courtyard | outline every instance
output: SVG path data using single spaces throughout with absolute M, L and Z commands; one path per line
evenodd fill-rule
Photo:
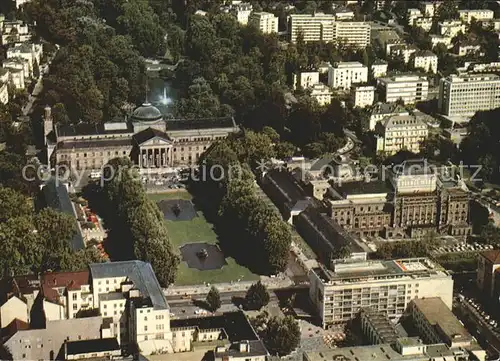
M 237 264 L 233 258 L 224 256 L 218 247 L 218 238 L 211 224 L 206 220 L 201 211 L 195 209 L 191 202 L 192 197 L 190 193 L 185 190 L 177 190 L 166 193 L 148 194 L 148 197 L 157 203 L 165 217 L 165 222 L 172 245 L 177 249 L 181 257 L 181 263 L 179 267 L 175 285 L 191 285 L 207 283 L 211 284 L 236 281 L 251 281 L 256 280 L 260 277 L 244 267 Z M 206 249 L 208 253 L 206 260 L 198 260 L 196 254 L 202 249 Z

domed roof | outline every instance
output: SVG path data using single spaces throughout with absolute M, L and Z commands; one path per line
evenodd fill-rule
M 132 121 L 144 122 L 155 121 L 163 119 L 163 116 L 158 108 L 147 102 L 146 102 L 134 110 L 131 116 Z

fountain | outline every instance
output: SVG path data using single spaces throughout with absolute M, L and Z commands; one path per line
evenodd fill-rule
M 163 105 L 167 105 L 171 103 L 172 101 L 167 95 L 167 88 L 168 87 L 164 86 L 163 91 L 163 96 L 161 100 L 160 101 Z

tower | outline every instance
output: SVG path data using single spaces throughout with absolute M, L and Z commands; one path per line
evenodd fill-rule
M 53 119 L 51 113 L 51 107 L 47 105 L 46 105 L 44 109 L 43 127 L 44 135 L 44 142 L 46 146 L 48 142 L 46 137 L 50 134 L 49 133 L 53 131 Z

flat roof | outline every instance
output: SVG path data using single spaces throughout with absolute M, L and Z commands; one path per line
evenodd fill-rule
M 339 186 L 334 186 L 342 196 L 354 195 L 367 194 L 376 194 L 389 193 L 393 191 L 392 189 L 386 181 L 377 180 L 367 182 L 363 181 L 344 182 Z
M 174 319 L 170 321 L 170 328 L 196 327 L 201 330 L 206 329 L 223 329 L 228 337 L 229 341 L 233 342 L 259 340 L 259 339 L 243 312 L 239 311 L 234 312 L 228 312 L 221 315 L 202 317 L 183 319 Z
M 118 343 L 116 338 L 104 338 L 100 339 L 81 340 L 75 341 L 66 341 L 66 353 L 69 355 L 74 355 L 88 353 L 92 353 L 110 351 L 116 351 L 121 349 Z
M 353 262 L 336 264 L 333 271 L 328 270 L 323 265 L 312 270 L 325 282 L 331 281 L 348 283 L 359 282 L 370 280 L 384 279 L 392 277 L 415 276 L 443 275 L 448 275 L 444 269 L 438 264 L 433 262 L 427 258 L 405 258 L 407 259 L 386 260 L 377 260 L 358 262 Z
M 468 341 L 472 341 L 472 336 L 454 315 L 450 309 L 446 305 L 440 297 L 434 297 L 432 298 L 418 298 L 413 300 L 414 305 L 418 308 L 428 322 L 435 327 L 438 327 L 445 336 L 452 342 L 457 341 L 461 342 Z
M 395 326 L 389 319 L 386 314 L 382 312 L 369 307 L 361 309 L 361 314 L 364 315 L 375 330 L 375 331 L 381 339 L 381 343 L 391 344 L 396 342 L 399 336 L 398 332 Z
M 125 277 L 131 281 L 140 292 L 142 296 L 151 300 L 152 306 L 156 309 L 169 309 L 165 296 L 153 270 L 150 263 L 134 260 L 131 261 L 126 261 L 99 263 L 94 263 L 89 265 L 90 271 L 93 279 L 112 278 Z

